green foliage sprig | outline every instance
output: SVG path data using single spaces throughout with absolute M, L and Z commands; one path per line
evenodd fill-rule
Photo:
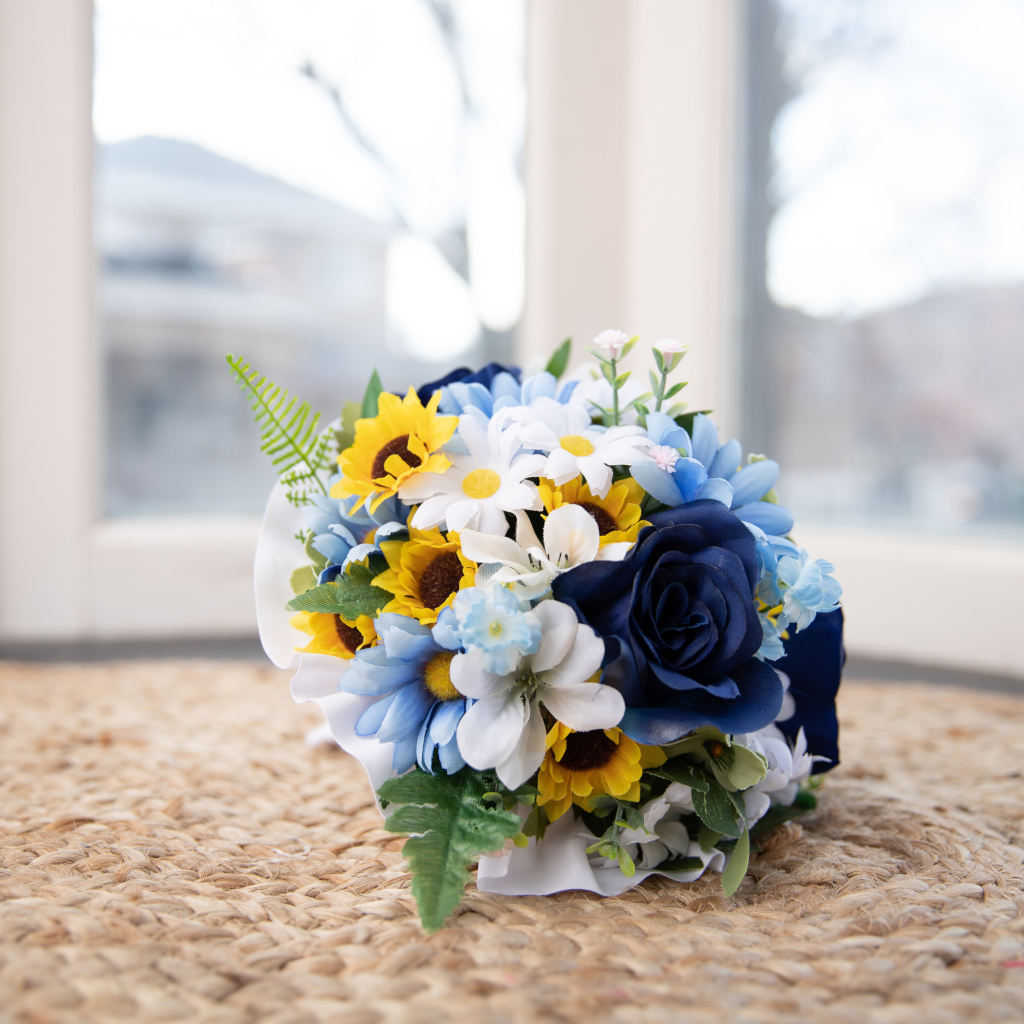
M 269 456 L 290 501 L 297 506 L 308 502 L 310 492 L 319 491 L 326 494 L 328 489 L 321 475 L 330 463 L 336 442 L 331 431 L 318 432 L 320 413 L 311 414 L 309 402 L 302 402 L 255 370 L 240 356 L 230 354 L 225 358 L 239 385 L 248 398 L 261 433 L 261 451 Z
M 336 580 L 315 586 L 300 593 L 287 604 L 289 610 L 340 615 L 351 621 L 362 615 L 373 617 L 394 597 L 391 593 L 373 585 L 376 574 L 373 569 L 353 562 Z
M 468 868 L 484 854 L 502 849 L 507 841 L 520 835 L 522 824 L 518 814 L 504 807 L 505 800 L 494 801 L 496 793 L 486 777 L 467 767 L 450 776 L 440 771 L 434 774 L 415 768 L 405 775 L 385 781 L 377 791 L 383 803 L 399 805 L 384 823 L 387 830 L 410 836 L 403 848 L 413 874 L 412 889 L 424 927 L 428 932 L 437 931 L 460 902 L 468 877 Z

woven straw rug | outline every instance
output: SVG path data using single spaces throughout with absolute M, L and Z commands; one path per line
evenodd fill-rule
M 715 877 L 687 887 L 653 879 L 620 899 L 572 893 L 549 898 L 508 898 L 471 892 L 449 927 L 426 938 L 415 917 L 398 840 L 382 829 L 360 767 L 339 751 L 307 749 L 302 741 L 317 712 L 291 704 L 284 674 L 248 665 L 155 662 L 82 667 L 0 665 L 0 1020 L 33 1022 L 200 1020 L 221 1022 L 552 1021 L 685 1022 L 898 1022 L 1021 1021 L 1024 1012 L 1024 698 L 914 685 L 847 684 L 842 699 L 844 764 L 828 780 L 815 815 L 776 832 L 735 898 L 724 900 Z

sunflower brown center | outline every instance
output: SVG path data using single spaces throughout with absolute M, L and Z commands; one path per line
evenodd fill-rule
M 354 654 L 363 642 L 363 637 L 359 629 L 344 622 L 340 615 L 334 615 L 335 631 L 342 645 L 350 652 Z
M 419 466 L 422 460 L 408 449 L 409 435 L 406 434 L 394 438 L 378 450 L 371 471 L 371 479 L 375 480 L 387 476 L 386 462 L 391 455 L 398 455 L 411 467 Z
M 458 591 L 463 575 L 463 566 L 457 554 L 451 551 L 444 551 L 437 555 L 424 570 L 419 580 L 419 599 L 425 607 L 435 609 L 441 606 L 450 596 Z
M 614 531 L 618 528 L 616 523 L 609 513 L 603 508 L 595 503 L 587 502 L 580 502 L 578 506 L 582 508 L 596 521 L 600 535 L 604 535 Z
M 602 767 L 607 764 L 617 749 L 617 744 L 606 736 L 603 730 L 572 732 L 566 738 L 566 748 L 559 762 L 563 767 L 573 771 L 583 771 Z

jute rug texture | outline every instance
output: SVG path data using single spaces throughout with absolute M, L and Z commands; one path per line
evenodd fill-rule
M 910 684 L 847 683 L 841 697 L 843 765 L 827 778 L 816 813 L 773 834 L 735 898 L 723 899 L 717 876 L 686 886 L 654 878 L 620 899 L 573 892 L 546 898 L 509 898 L 470 891 L 446 929 L 424 936 L 416 916 L 398 839 L 383 829 L 360 766 L 339 751 L 307 748 L 302 740 L 318 712 L 291 704 L 282 672 L 241 664 L 157 662 L 88 666 L 0 666 L 0 1020 L 37 1023 L 106 1021 L 318 1022 L 464 1021 L 763 1022 L 943 1022 L 1024 1021 L 1024 698 Z

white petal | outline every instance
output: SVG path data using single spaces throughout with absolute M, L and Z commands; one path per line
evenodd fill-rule
M 505 694 L 499 697 L 488 698 L 478 701 L 467 710 L 459 724 L 457 732 L 457 742 L 461 754 L 472 767 L 479 769 L 490 768 L 502 763 L 511 756 L 519 744 L 529 713 L 528 704 L 517 694 Z
M 520 483 L 502 488 L 493 498 L 494 503 L 506 511 L 513 512 L 524 509 L 539 511 L 544 507 L 536 486 L 531 483 Z
M 549 558 L 562 569 L 594 560 L 599 548 L 600 534 L 596 521 L 589 513 L 578 505 L 569 504 L 558 507 L 551 512 L 544 524 L 544 544 Z
M 612 472 L 608 465 L 595 454 L 578 459 L 578 471 L 582 473 L 592 493 L 599 498 L 605 497 L 609 490 L 612 482 Z
M 478 502 L 478 508 L 477 527 L 480 532 L 489 533 L 503 537 L 509 527 L 503 511 L 492 503 Z
M 579 623 L 574 611 L 568 605 L 552 600 L 539 603 L 534 611 L 540 620 L 542 628 L 542 637 L 539 647 L 530 660 L 534 672 L 539 673 L 551 669 L 564 659 L 572 649 Z
M 477 648 L 466 653 L 457 654 L 452 660 L 449 670 L 452 683 L 461 694 L 478 700 L 497 696 L 505 693 L 512 687 L 512 681 L 508 677 L 496 675 L 487 671 L 484 666 L 484 653 Z
M 556 485 L 564 483 L 581 473 L 581 460 L 562 449 L 553 450 L 547 460 L 544 472 Z M 608 473 L 610 479 L 610 469 Z
M 449 530 L 459 532 L 467 528 L 474 529 L 478 528 L 482 503 L 473 499 L 455 500 L 447 509 L 445 517 Z M 482 530 L 482 532 L 496 532 L 494 531 Z
M 577 731 L 589 731 L 614 727 L 621 721 L 625 708 L 623 697 L 618 691 L 609 686 L 591 683 L 578 684 L 553 687 L 545 686 L 538 697 L 557 720 Z
M 451 489 L 451 484 L 448 478 L 442 474 L 432 473 L 421 473 L 408 478 L 399 489 L 399 496 L 408 504 L 415 504 L 429 497 L 446 492 Z
M 445 516 L 452 499 L 448 494 L 441 494 L 428 499 L 420 505 L 413 517 L 411 525 L 417 529 L 429 529 L 444 521 Z
M 524 549 L 534 548 L 541 549 L 542 545 L 528 516 L 523 512 L 517 512 L 516 515 L 517 524 L 516 529 L 516 542 Z
M 618 561 L 623 560 L 634 546 L 633 542 L 615 542 L 601 546 L 594 560 L 605 560 Z
M 460 543 L 463 554 L 475 562 L 482 564 L 498 562 L 507 565 L 520 566 L 524 569 L 528 569 L 530 564 L 525 552 L 521 546 L 510 538 L 471 530 L 466 530 L 460 534 Z
M 546 734 L 542 717 L 536 705 L 531 705 L 529 715 L 519 742 L 509 755 L 497 765 L 498 776 L 504 785 L 510 789 L 515 789 L 528 780 L 541 765 L 545 751 Z
M 543 670 L 537 669 L 536 654 L 533 660 L 534 670 L 545 685 L 561 686 L 584 682 L 595 674 L 600 667 L 605 655 L 604 641 L 587 625 L 579 624 L 571 646 L 558 662 Z

